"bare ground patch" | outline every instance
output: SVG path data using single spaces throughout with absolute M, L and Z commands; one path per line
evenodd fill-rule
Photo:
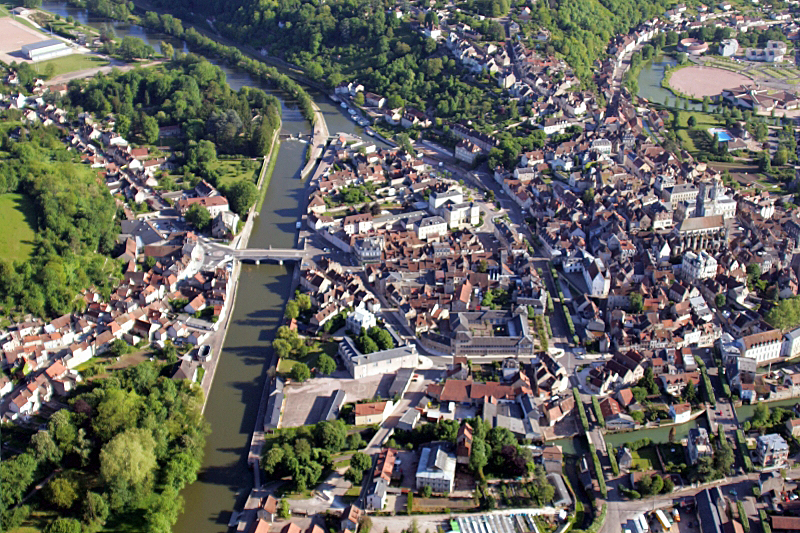
M 681 93 L 701 98 L 705 96 L 715 96 L 719 94 L 725 89 L 730 89 L 745 85 L 750 85 L 753 81 L 748 77 L 742 74 L 718 68 L 702 66 L 691 66 L 674 71 L 669 78 L 670 87 Z

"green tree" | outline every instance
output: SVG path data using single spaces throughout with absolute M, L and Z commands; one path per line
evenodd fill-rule
M 161 40 L 160 46 L 162 54 L 167 60 L 172 60 L 174 57 L 174 47 L 169 43 Z
M 746 266 L 747 282 L 748 286 L 752 288 L 760 279 L 761 275 L 761 269 L 759 263 L 751 263 Z
M 355 452 L 351 457 L 350 462 L 350 466 L 362 471 L 369 469 L 371 467 L 372 463 L 371 457 L 362 452 Z
M 482 478 L 483 468 L 488 464 L 488 456 L 485 441 L 482 439 L 474 438 L 472 449 L 470 456 L 470 461 L 469 465 L 472 472 Z
M 295 299 L 301 311 L 306 311 L 311 309 L 312 305 L 311 300 L 309 294 L 303 293 L 299 293 Z
M 289 319 L 294 319 L 298 318 L 300 311 L 298 304 L 293 300 L 289 300 L 286 306 L 284 316 Z
M 100 454 L 100 473 L 103 480 L 111 490 L 111 508 L 120 509 L 140 501 L 142 497 L 149 493 L 157 464 L 154 452 L 155 442 L 149 429 L 131 428 L 117 435 L 102 448 Z
M 785 165 L 788 161 L 788 150 L 784 147 L 782 147 L 777 150 L 772 163 L 776 166 L 781 166 Z
M 192 169 L 196 171 L 205 165 L 212 163 L 217 161 L 217 153 L 215 144 L 213 142 L 206 140 L 201 140 L 198 142 L 191 141 L 187 148 L 185 156 L 187 165 Z
M 421 497 L 426 498 L 430 498 L 432 494 L 432 490 L 430 486 L 426 485 L 420 489 L 419 493 Z
M 634 292 L 629 295 L 629 299 L 631 312 L 637 314 L 642 312 L 643 308 L 643 300 L 642 293 Z
M 727 299 L 725 294 L 724 293 L 720 293 L 715 296 L 715 304 L 717 308 L 723 308 L 727 303 Z
M 644 387 L 648 392 L 648 394 L 653 395 L 657 394 L 659 392 L 659 388 L 655 381 L 652 369 L 653 368 L 649 367 L 644 370 L 644 375 L 641 379 L 638 384 L 639 387 Z
M 144 143 L 153 144 L 157 142 L 159 137 L 159 126 L 156 118 L 143 114 L 142 115 L 141 119 L 142 139 Z
M 696 126 L 697 122 L 697 121 L 694 115 L 690 115 L 687 122 L 689 128 L 693 128 Z
M 354 484 L 360 484 L 363 479 L 363 471 L 359 469 L 354 467 L 351 465 L 345 473 L 344 478 Z
M 243 217 L 247 214 L 248 210 L 257 202 L 259 192 L 256 186 L 252 181 L 246 179 L 242 179 L 235 182 L 230 186 L 225 188 L 225 195 L 229 202 L 232 211 Z
M 295 381 L 302 383 L 310 378 L 310 370 L 308 366 L 304 363 L 296 363 L 292 368 L 290 374 L 291 378 Z
M 190 206 L 185 215 L 186 221 L 193 225 L 197 230 L 202 232 L 208 230 L 211 224 L 211 217 L 208 210 L 198 204 L 194 204 Z
M 4 509 L 8 509 L 18 503 L 24 495 L 27 489 L 33 481 L 38 464 L 32 453 L 24 453 L 15 457 L 4 459 L 0 464 L 0 486 L 2 486 L 2 490 L 0 490 L 0 508 Z
M 104 525 L 109 515 L 109 510 L 108 505 L 104 497 L 100 494 L 93 492 L 88 492 L 83 500 L 82 508 L 83 514 L 83 521 L 91 526 L 98 527 Z
M 74 504 L 78 496 L 78 492 L 76 484 L 64 477 L 58 477 L 50 481 L 46 486 L 45 494 L 48 501 L 54 505 L 62 509 L 70 509 Z
M 82 533 L 82 528 L 81 524 L 77 519 L 71 518 L 57 518 L 45 528 L 45 533 Z
M 93 429 L 103 441 L 108 441 L 116 434 L 135 425 L 141 405 L 141 399 L 135 392 L 119 389 L 111 389 L 106 391 L 104 397 L 99 404 L 92 422 Z
M 333 358 L 332 358 L 326 354 L 324 354 L 319 357 L 317 361 L 317 365 L 319 370 L 321 374 L 329 375 L 333 373 L 336 369 L 336 364 Z
M 281 519 L 286 520 L 290 519 L 291 513 L 289 501 L 285 498 L 282 498 L 279 504 L 279 508 L 278 513 Z
M 37 461 L 41 463 L 47 463 L 51 465 L 58 464 L 63 456 L 63 452 L 52 438 L 50 431 L 46 430 L 40 430 L 31 438 L 31 442 Z

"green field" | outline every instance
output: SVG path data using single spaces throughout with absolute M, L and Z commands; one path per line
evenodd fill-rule
M 211 164 L 213 169 L 219 172 L 219 178 L 217 184 L 218 187 L 223 187 L 243 178 L 251 179 L 255 184 L 258 178 L 262 163 L 260 158 L 256 160 L 246 159 L 218 160 Z
M 27 196 L 14 193 L 0 194 L 0 217 L 3 221 L 4 230 L 0 236 L 0 258 L 8 261 L 27 260 L 33 250 L 34 244 L 36 220 L 35 207 Z
M 109 64 L 107 60 L 92 56 L 81 54 L 72 54 L 70 55 L 33 64 L 34 69 L 41 74 L 50 74 L 48 71 L 48 65 L 54 65 L 52 76 L 57 76 L 63 74 L 86 69 L 105 66 Z

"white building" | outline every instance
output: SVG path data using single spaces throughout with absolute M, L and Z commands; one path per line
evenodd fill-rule
M 360 334 L 362 329 L 367 330 L 377 325 L 376 316 L 368 310 L 359 307 L 346 318 L 346 330 L 355 333 L 356 335 Z
M 755 359 L 758 365 L 764 364 L 777 359 L 781 357 L 783 342 L 782 336 L 780 330 L 772 330 L 764 332 L 758 333 L 746 336 L 736 341 L 739 348 L 741 357 L 746 357 L 751 359 Z
M 363 354 L 359 351 L 350 337 L 345 336 L 339 345 L 338 353 L 353 378 L 358 379 L 395 372 L 402 368 L 416 368 L 419 364 L 419 357 L 414 344 L 410 344 L 369 354 Z
M 784 334 L 781 355 L 784 357 L 791 358 L 800 354 L 800 327 Z
M 768 62 L 775 63 L 782 62 L 787 52 L 787 45 L 781 41 L 768 41 L 767 46 L 763 49 L 748 48 L 745 53 L 747 60 Z
M 21 51 L 25 57 L 34 62 L 55 58 L 70 54 L 74 51 L 64 42 L 57 39 L 50 39 L 22 46 Z
M 419 491 L 422 487 L 429 486 L 435 493 L 452 492 L 454 482 L 457 458 L 454 453 L 445 451 L 442 445 L 425 446 L 422 450 L 416 474 L 416 487 Z
M 477 226 L 480 220 L 480 209 L 478 205 L 471 202 L 466 202 L 457 204 L 447 204 L 441 209 L 442 215 L 451 230 L 457 229 L 468 226 Z
M 736 54 L 737 50 L 738 52 L 739 44 L 736 39 L 724 39 L 719 46 L 719 54 L 725 57 L 730 57 Z
M 431 210 L 435 212 L 437 210 L 448 203 L 459 204 L 465 201 L 464 200 L 463 193 L 459 190 L 455 188 L 442 192 L 432 192 L 429 197 L 428 203 Z
M 698 254 L 691 251 L 684 252 L 681 268 L 681 274 L 684 279 L 690 282 L 707 279 L 715 277 L 717 269 L 717 262 L 715 258 L 703 250 Z
M 680 404 L 676 404 L 670 405 L 669 412 L 670 417 L 673 419 L 674 423 L 679 424 L 684 423 L 689 421 L 691 417 L 691 405 L 687 403 L 682 403 Z
M 421 220 L 417 229 L 419 240 L 428 240 L 432 238 L 436 238 L 442 235 L 446 235 L 448 231 L 448 225 L 444 218 L 440 216 L 433 216 L 424 218 Z

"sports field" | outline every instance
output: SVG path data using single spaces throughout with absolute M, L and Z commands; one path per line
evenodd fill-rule
M 35 236 L 35 226 L 36 222 L 35 207 L 27 196 L 14 193 L 0 194 L 0 219 L 3 227 L 0 233 L 0 258 L 7 261 L 24 260 L 28 259 L 33 249 L 33 244 Z
M 750 85 L 753 81 L 748 77 L 739 73 L 712 67 L 698 66 L 691 66 L 674 71 L 669 79 L 669 86 L 682 93 L 696 97 L 713 96 L 719 95 L 725 89 L 736 88 L 742 85 Z
M 9 64 L 13 61 L 20 62 L 22 61 L 29 62 L 22 54 L 20 50 L 22 46 L 46 40 L 53 38 L 52 37 L 28 27 L 19 22 L 8 17 L 0 18 L 0 61 Z

